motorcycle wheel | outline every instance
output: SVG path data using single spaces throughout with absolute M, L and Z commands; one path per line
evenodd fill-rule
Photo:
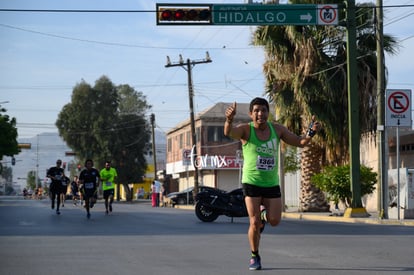
M 215 221 L 218 217 L 219 215 L 208 207 L 199 202 L 195 204 L 195 211 L 197 218 L 204 222 L 211 222 Z

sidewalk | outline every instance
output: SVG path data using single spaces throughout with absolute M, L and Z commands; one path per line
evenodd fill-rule
M 292 209 L 282 213 L 282 217 L 289 219 L 310 220 L 330 222 L 358 223 L 373 224 L 395 225 L 414 226 L 414 219 L 403 219 L 399 220 L 395 219 L 380 219 L 377 212 L 367 212 L 372 216 L 361 218 L 348 218 L 341 216 L 333 215 L 332 212 L 313 213 L 307 212 L 298 212 L 296 209 Z M 341 212 L 340 215 L 344 215 Z
M 282 218 L 285 219 L 310 220 L 316 221 L 331 222 L 355 223 L 374 224 L 393 225 L 414 226 L 414 219 L 403 219 L 399 220 L 395 219 L 380 219 L 377 212 L 369 212 L 370 217 L 358 218 L 346 218 L 342 216 L 336 216 L 332 215 L 332 212 L 298 212 L 297 208 L 292 208 L 282 213 Z M 194 205 L 178 205 L 174 207 L 181 209 L 194 210 Z

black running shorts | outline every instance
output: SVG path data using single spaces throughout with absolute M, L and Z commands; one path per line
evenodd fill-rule
M 243 183 L 243 190 L 244 196 L 253 197 L 274 198 L 280 198 L 281 196 L 280 186 L 268 187 L 259 187 L 255 185 Z
M 110 198 L 108 197 L 112 195 L 113 197 L 114 195 L 114 189 L 108 189 L 103 191 L 103 195 L 104 199 Z

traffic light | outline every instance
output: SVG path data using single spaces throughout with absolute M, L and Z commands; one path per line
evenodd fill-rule
M 198 4 L 185 5 L 187 4 L 178 5 L 180 4 L 157 4 L 157 25 L 197 25 L 210 24 L 212 23 L 211 16 L 211 5 L 202 4 L 196 5 Z

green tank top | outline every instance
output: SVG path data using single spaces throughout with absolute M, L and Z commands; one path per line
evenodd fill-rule
M 271 132 L 269 140 L 263 141 L 258 139 L 252 122 L 250 124 L 250 135 L 247 143 L 242 146 L 244 163 L 243 161 L 243 168 L 242 183 L 254 185 L 261 187 L 273 187 L 279 185 L 278 164 L 279 146 L 280 140 L 275 131 L 271 123 L 267 122 Z

